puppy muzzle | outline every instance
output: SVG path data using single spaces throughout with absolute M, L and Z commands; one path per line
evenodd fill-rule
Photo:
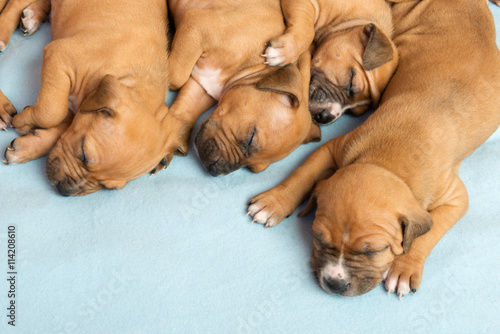
M 241 165 L 232 162 L 226 158 L 223 150 L 218 145 L 215 139 L 208 137 L 206 128 L 202 126 L 195 139 L 195 147 L 203 167 L 213 176 L 219 176 L 226 175 L 240 168 Z
M 80 194 L 83 190 L 82 188 L 72 182 L 71 183 L 66 175 L 63 180 L 58 182 L 54 184 L 59 193 L 64 196 L 72 196 Z
M 344 106 L 348 98 L 345 92 L 334 85 L 322 74 L 318 74 L 313 72 L 310 85 L 309 94 L 309 109 L 314 120 L 317 124 L 324 125 L 332 123 L 342 115 Z
M 46 173 L 48 178 L 52 185 L 54 185 L 60 194 L 64 196 L 73 196 L 85 194 L 93 191 L 86 189 L 84 180 L 76 180 L 62 171 L 60 160 L 58 157 L 52 159 L 48 159 L 46 165 Z

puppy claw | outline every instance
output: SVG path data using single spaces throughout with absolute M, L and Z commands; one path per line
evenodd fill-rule
M 6 127 L 3 127 L 1 128 L 2 130 L 7 132 L 8 131 Z
M 9 146 L 6 148 L 8 151 L 15 151 L 15 149 L 13 147 Z

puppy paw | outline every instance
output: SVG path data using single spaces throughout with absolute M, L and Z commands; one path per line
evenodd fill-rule
M 409 254 L 404 254 L 397 257 L 392 264 L 385 279 L 385 287 L 389 294 L 394 292 L 398 295 L 400 299 L 411 291 L 411 292 L 415 293 L 418 289 L 421 281 L 424 263 L 424 260 L 413 257 Z
M 293 209 L 288 208 L 283 204 L 287 202 L 281 195 L 278 189 L 279 186 L 253 197 L 249 202 L 247 215 L 253 216 L 253 221 L 265 225 L 265 227 L 272 227 L 278 224 L 293 213 Z
M 41 24 L 44 18 L 39 16 L 41 15 L 36 15 L 36 14 L 32 9 L 28 7 L 28 8 L 24 9 L 22 13 L 20 25 L 20 29 L 25 36 L 29 36 L 33 34 L 37 31 Z
M 56 143 L 59 137 L 59 133 L 54 129 L 39 129 L 32 131 L 28 134 L 14 139 L 6 149 L 5 148 L 3 163 L 6 165 L 11 165 L 26 162 L 37 159 L 49 153 L 50 151 Z
M 0 130 L 2 130 L 7 131 L 7 127 L 13 126 L 12 125 L 12 120 L 15 115 L 17 114 L 16 110 L 12 104 L 5 98 L 1 95 L 2 93 L 0 92 Z
M 154 176 L 155 175 L 159 172 L 167 168 L 173 158 L 174 153 L 171 153 L 163 158 L 157 166 L 150 172 L 150 176 Z
M 265 64 L 272 66 L 283 66 L 295 62 L 298 58 L 299 54 L 297 51 L 297 47 L 292 37 L 286 34 L 272 40 L 268 43 L 264 54 L 262 55 L 265 59 Z
M 16 129 L 17 132 L 21 135 L 25 135 L 29 133 L 37 127 L 29 121 L 30 117 L 30 114 L 34 111 L 34 107 L 29 106 L 24 108 L 22 112 L 14 116 L 12 120 L 11 126 Z

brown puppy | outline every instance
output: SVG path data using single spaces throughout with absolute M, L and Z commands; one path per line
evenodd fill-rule
M 147 6 L 137 1 L 91 0 L 83 2 L 74 0 L 52 1 L 52 41 L 44 50 L 42 69 L 42 86 L 36 105 L 26 108 L 12 120 L 12 125 L 24 136 L 16 139 L 5 151 L 6 164 L 24 162 L 46 154 L 54 146 L 47 160 L 47 177 L 62 195 L 84 195 L 103 188 L 117 189 L 123 187 L 127 182 L 152 170 L 162 168 L 167 165 L 175 152 L 186 152 L 189 133 L 185 130 L 193 125 L 178 118 L 169 111 L 164 102 L 168 87 L 167 50 L 167 9 L 165 1 L 159 0 L 150 1 Z M 73 113 L 69 111 L 77 112 L 72 122 Z
M 436 243 L 466 212 L 469 205 L 467 192 L 457 173 L 461 161 L 487 139 L 497 128 L 500 123 L 500 55 L 495 39 L 495 27 L 491 13 L 483 1 L 456 0 L 452 8 L 446 0 L 423 0 L 394 5 L 395 42 L 400 52 L 400 64 L 385 92 L 379 109 L 362 125 L 350 133 L 331 140 L 310 156 L 308 160 L 280 185 L 253 198 L 248 210 L 257 222 L 273 226 L 292 213 L 314 188 L 311 203 L 317 202 L 316 216 L 313 225 L 314 240 L 313 265 L 322 288 L 329 292 L 347 296 L 355 296 L 368 292 L 385 278 L 388 292 L 395 291 L 401 296 L 418 289 L 425 260 Z
M 272 66 L 280 66 L 294 61 L 314 42 L 309 99 L 309 108 L 317 124 L 331 124 L 347 111 L 359 116 L 370 108 L 377 108 L 382 93 L 397 66 L 398 53 L 392 41 L 392 21 L 390 5 L 384 0 L 280 0 L 288 27 L 284 34 L 270 41 L 265 53 L 266 63 Z
M 310 56 L 305 54 L 295 63 L 282 68 L 270 68 L 262 63 L 260 56 L 268 40 L 284 32 L 284 26 L 279 0 L 243 0 L 181 1 L 169 1 L 169 7 L 177 29 L 172 45 L 170 57 L 171 80 L 174 89 L 183 86 L 180 94 L 191 94 L 192 99 L 185 102 L 185 109 L 194 110 L 198 113 L 219 102 L 214 112 L 202 125 L 195 142 L 201 162 L 212 176 L 223 175 L 242 167 L 247 167 L 256 172 L 264 170 L 269 164 L 286 156 L 303 143 L 319 139 L 320 135 L 319 127 L 313 123 L 307 106 L 310 71 Z
M 50 0 L 11 0 L 6 6 L 6 0 L 0 0 L 0 52 L 4 51 L 9 43 L 10 37 L 17 27 L 19 25 L 24 35 L 31 35 L 37 31 L 40 25 L 46 16 L 50 9 Z

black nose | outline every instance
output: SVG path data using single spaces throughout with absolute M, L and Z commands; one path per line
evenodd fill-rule
M 350 284 L 347 280 L 342 279 L 326 278 L 325 276 L 324 281 L 326 286 L 330 291 L 331 292 L 338 294 L 342 294 L 346 291 Z
M 80 190 L 80 188 L 76 185 L 69 181 L 67 176 L 65 176 L 63 180 L 58 182 L 55 186 L 60 194 L 64 196 L 71 196 L 77 194 Z
M 224 163 L 224 160 L 221 161 L 223 162 L 218 161 L 211 164 L 205 167 L 211 176 L 218 176 L 222 173 L 220 169 L 219 168 L 220 165 Z
M 323 110 L 315 115 L 314 116 L 314 120 L 319 124 L 327 124 L 333 121 L 334 119 L 334 117 L 325 110 Z

